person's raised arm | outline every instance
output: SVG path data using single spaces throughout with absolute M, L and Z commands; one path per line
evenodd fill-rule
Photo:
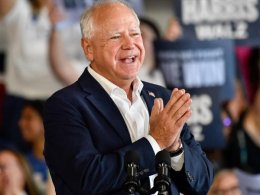
M 58 78 L 64 83 L 68 85 L 74 82 L 78 79 L 79 75 L 75 69 L 75 68 L 66 55 L 65 56 L 64 46 L 61 39 L 61 35 L 59 31 L 55 28 L 55 24 L 59 21 L 61 20 L 62 16 L 60 12 L 57 7 L 54 5 L 49 7 L 49 14 L 50 20 L 52 23 L 54 27 L 51 31 L 49 45 L 49 54 L 50 64 L 52 69 Z

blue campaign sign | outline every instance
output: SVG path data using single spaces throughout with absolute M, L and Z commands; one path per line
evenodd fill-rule
M 192 89 L 186 90 L 191 94 L 192 102 L 191 108 L 192 110 L 192 117 L 188 120 L 188 124 L 193 135 L 196 141 L 199 141 L 204 149 L 210 149 L 223 148 L 225 145 L 225 140 L 223 132 L 223 128 L 220 111 L 220 103 L 221 105 L 220 96 L 220 89 L 218 88 L 210 87 L 212 88 Z
M 167 87 L 171 89 L 175 87 L 184 88 L 191 94 L 193 99 L 192 108 L 193 114 L 188 123 L 196 140 L 201 142 L 202 146 L 205 148 L 220 148 L 224 147 L 224 139 L 222 131 L 223 128 L 220 116 L 220 103 L 233 97 L 234 93 L 234 88 L 233 83 L 235 79 L 235 62 L 233 42 L 230 40 L 206 41 L 188 41 L 180 40 L 176 42 L 159 41 L 155 42 L 156 56 L 157 62 L 161 69 L 165 79 Z
M 183 87 L 191 89 L 196 88 L 202 88 L 217 87 L 221 88 L 221 101 L 229 99 L 233 96 L 233 83 L 235 79 L 235 65 L 234 46 L 232 40 L 196 41 L 198 40 L 181 40 L 174 42 L 162 41 L 155 41 L 156 59 L 161 68 L 166 81 L 167 87 L 172 88 L 176 86 Z
M 175 11 L 177 16 L 180 20 L 180 23 L 183 29 L 183 37 L 186 39 L 210 40 L 223 39 L 232 39 L 236 40 L 236 45 L 247 45 L 254 46 L 260 43 L 260 0 L 190 0 L 175 0 Z

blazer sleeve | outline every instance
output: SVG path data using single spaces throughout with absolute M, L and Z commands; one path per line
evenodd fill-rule
M 182 141 L 184 150 L 184 165 L 181 171 L 177 171 L 171 170 L 171 176 L 173 181 L 181 192 L 184 194 L 195 195 L 206 195 L 212 183 L 213 179 L 213 167 L 211 163 L 207 158 L 206 155 L 201 148 L 200 144 L 195 141 L 193 135 L 191 134 L 187 125 L 185 125 L 181 134 Z
M 184 163 L 183 167 L 181 171 L 177 171 L 171 170 L 171 177 L 173 185 L 171 186 L 176 186 L 180 192 L 184 194 L 195 195 L 206 195 L 212 183 L 213 179 L 213 167 L 211 163 L 207 158 L 199 143 L 195 141 L 195 140 L 188 127 L 187 124 L 185 124 L 181 133 L 181 138 L 183 146 L 184 152 Z M 156 95 L 163 98 L 164 102 L 168 102 L 171 92 L 169 91 L 161 90 L 159 91 L 163 93 Z
M 76 100 L 69 100 L 65 97 L 53 96 L 46 102 L 44 115 L 45 137 L 45 143 L 44 154 L 52 176 L 59 179 L 57 185 L 65 185 L 68 190 L 73 194 L 81 195 L 92 194 L 106 194 L 121 189 L 126 178 L 126 173 L 124 165 L 124 156 L 127 151 L 131 150 L 135 150 L 139 152 L 140 160 L 140 168 L 149 168 L 151 175 L 154 170 L 154 152 L 149 142 L 144 138 L 114 150 L 108 153 L 102 153 L 97 150 L 95 140 L 93 140 L 89 130 L 90 126 L 89 125 L 90 121 L 84 121 L 79 106 L 81 106 L 71 102 Z M 110 139 L 105 137 L 104 137 L 104 139 Z

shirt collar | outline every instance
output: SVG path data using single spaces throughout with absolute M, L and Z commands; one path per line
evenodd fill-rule
M 121 88 L 116 85 L 101 75 L 92 69 L 91 66 L 88 66 L 88 70 L 91 75 L 97 80 L 104 89 L 110 96 L 117 90 L 122 90 L 125 94 L 125 91 Z M 133 82 L 133 95 L 136 96 L 138 94 L 140 94 L 143 87 L 143 84 L 138 76 L 137 76 L 135 80 Z

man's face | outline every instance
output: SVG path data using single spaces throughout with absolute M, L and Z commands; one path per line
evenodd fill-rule
M 88 49 L 84 48 L 86 54 L 91 63 L 91 67 L 97 72 L 115 84 L 119 86 L 126 84 L 133 81 L 138 73 L 142 63 L 143 63 L 145 52 L 138 22 L 136 18 L 128 8 L 119 4 L 112 4 L 101 7 L 98 11 L 94 13 L 94 17 L 93 26 L 94 30 L 93 35 L 89 42 Z

